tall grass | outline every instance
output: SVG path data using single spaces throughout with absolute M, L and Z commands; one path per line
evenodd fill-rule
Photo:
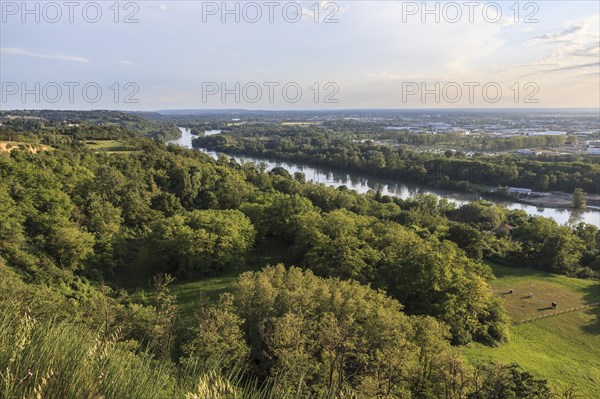
M 13 307 L 0 305 L 0 397 L 7 399 L 14 398 L 62 398 L 66 399 L 103 397 L 110 398 L 138 398 L 159 399 L 174 397 L 176 387 L 171 368 L 167 363 L 158 362 L 145 354 L 137 354 L 130 350 L 125 343 L 119 342 L 117 333 L 105 338 L 102 334 L 93 334 L 84 326 L 60 322 L 34 320 L 27 313 Z
M 178 368 L 170 361 L 157 361 L 149 354 L 139 350 L 134 342 L 122 341 L 118 330 L 108 335 L 101 332 L 93 332 L 87 326 L 70 322 L 35 319 L 16 302 L 0 301 L 0 399 L 130 399 L 286 399 L 307 398 L 308 396 L 294 392 L 283 391 L 278 383 L 279 378 L 272 378 L 260 383 L 254 378 L 250 377 L 243 366 L 228 372 L 223 372 L 217 363 L 202 370 L 195 367 Z M 355 398 L 352 394 L 328 392 L 310 398 Z

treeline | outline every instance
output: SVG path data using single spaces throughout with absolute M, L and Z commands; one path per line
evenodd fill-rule
M 448 187 L 466 190 L 476 190 L 478 186 L 512 186 L 529 188 L 540 191 L 549 190 L 572 192 L 578 187 L 589 193 L 600 192 L 600 162 L 592 157 L 573 161 L 556 156 L 541 156 L 530 158 L 506 155 L 498 156 L 467 156 L 449 153 L 442 155 L 413 151 L 405 146 L 395 147 L 369 142 L 353 142 L 329 133 L 318 133 L 296 128 L 273 134 L 256 134 L 249 136 L 236 131 L 223 135 L 195 138 L 193 146 L 235 154 L 245 154 L 305 163 L 350 172 L 364 173 L 374 176 L 441 187 Z
M 340 397 L 516 397 L 552 397 L 546 384 L 515 366 L 466 364 L 453 346 L 474 340 L 496 346 L 508 339 L 506 313 L 485 282 L 492 274 L 480 259 L 492 258 L 515 263 L 523 261 L 562 273 L 592 275 L 598 271 L 598 228 L 585 224 L 574 230 L 544 218 L 535 218 L 481 202 L 457 208 L 430 195 L 404 201 L 371 193 L 367 195 L 306 183 L 302 173 L 291 176 L 280 167 L 268 172 L 259 165 L 240 165 L 225 157 L 215 161 L 202 153 L 143 139 L 135 139 L 138 151 L 125 154 L 94 153 L 78 145 L 63 145 L 35 155 L 18 149 L 0 156 L 0 308 L 0 362 L 7 366 L 0 384 L 3 397 L 41 396 L 72 398 L 104 394 L 108 397 L 131 397 L 127 389 L 152 377 L 147 387 L 130 388 L 139 397 L 218 397 L 227 394 L 243 397 Z M 182 280 L 230 272 L 246 262 L 251 251 L 266 240 L 278 240 L 305 271 L 280 266 L 242 275 L 231 293 L 216 303 L 199 302 L 194 323 L 179 318 L 175 298 L 169 290 L 170 274 Z M 127 290 L 144 284 L 154 274 L 155 297 L 148 301 Z M 506 222 L 515 227 L 511 232 L 495 235 L 488 231 Z
M 480 133 L 466 136 L 463 132 L 443 132 L 434 134 L 422 132 L 415 132 L 407 129 L 397 128 L 389 129 L 386 125 L 350 122 L 346 121 L 329 121 L 322 124 L 323 127 L 330 129 L 337 134 L 342 134 L 345 138 L 357 140 L 384 140 L 394 144 L 403 144 L 412 146 L 443 147 L 466 151 L 512 151 L 525 148 L 556 148 L 568 142 L 576 144 L 578 140 L 576 136 L 558 135 L 547 135 L 531 136 L 521 135 L 510 137 L 499 137 L 486 133 Z
M 404 144 L 414 146 L 443 146 L 466 151 L 512 151 L 527 148 L 556 148 L 565 144 L 568 140 L 572 142 L 577 140 L 575 136 L 561 136 L 555 135 L 533 136 L 495 137 L 486 134 L 475 136 L 467 136 L 461 133 L 451 133 L 429 134 L 405 132 L 387 132 L 372 136 L 371 139 L 388 140 L 397 144 Z
M 351 141 L 360 141 L 369 140 L 386 142 L 391 146 L 404 145 L 420 147 L 449 148 L 466 151 L 482 151 L 486 152 L 509 151 L 526 148 L 556 148 L 567 143 L 577 144 L 577 136 L 557 135 L 544 135 L 528 136 L 522 135 L 510 137 L 499 137 L 484 133 L 472 135 L 466 135 L 461 132 L 446 132 L 435 134 L 420 132 L 415 132 L 405 129 L 388 129 L 389 123 L 373 123 L 335 120 L 311 125 L 300 125 L 260 122 L 250 123 L 231 126 L 227 123 L 215 128 L 230 130 L 233 135 L 246 137 L 265 136 L 284 136 L 328 134 Z M 179 126 L 190 127 L 209 123 L 201 121 L 181 121 Z M 219 126 L 217 123 L 213 122 L 209 125 Z
M 148 137 L 163 141 L 180 137 L 181 133 L 177 126 L 171 122 L 159 121 L 151 121 L 135 115 L 112 111 L 64 111 L 42 110 L 28 110 L 26 111 L 0 111 L 0 140 L 15 141 L 33 141 L 48 145 L 57 145 L 71 142 L 75 140 L 113 140 L 143 137 Z

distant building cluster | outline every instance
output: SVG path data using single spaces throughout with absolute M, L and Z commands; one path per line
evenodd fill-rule
M 512 187 L 508 187 L 508 189 L 509 193 L 513 194 L 524 195 L 531 195 L 532 191 L 531 189 L 527 188 Z
M 600 155 L 600 148 L 596 147 L 590 147 L 589 149 L 588 147 L 587 153 L 590 155 Z
M 542 152 L 536 151 L 534 151 L 530 149 L 519 149 L 515 151 L 517 154 L 529 156 L 540 155 L 542 154 Z

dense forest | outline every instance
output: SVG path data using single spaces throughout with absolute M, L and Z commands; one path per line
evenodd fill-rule
M 216 161 L 199 152 L 163 144 L 154 132 L 170 127 L 152 124 L 138 132 L 125 125 L 83 124 L 76 129 L 44 120 L 12 123 L 1 132 L 53 146 L 35 154 L 18 148 L 0 155 L 0 336 L 0 396 L 8 398 L 37 397 L 180 398 L 311 398 L 560 398 L 546 382 L 515 364 L 467 363 L 457 348 L 472 341 L 495 347 L 509 340 L 509 319 L 499 299 L 490 292 L 487 282 L 494 277 L 483 259 L 587 278 L 598 277 L 600 270 L 600 234 L 595 226 L 581 223 L 574 228 L 481 201 L 458 207 L 429 194 L 404 201 L 372 192 L 362 196 L 342 186 L 336 189 L 308 183 L 300 172 L 292 176 L 282 168 L 267 170 L 261 165 L 239 164 L 225 156 Z M 254 150 L 260 141 L 227 136 L 197 142 L 232 151 L 273 151 L 283 156 L 301 147 L 304 158 L 318 157 L 316 150 L 342 152 L 348 163 L 363 159 L 375 170 L 403 170 L 387 164 L 389 157 L 418 157 L 371 144 L 343 144 L 326 135 L 302 137 L 273 137 Z M 247 269 L 218 300 L 198 296 L 193 317 L 183 318 L 171 288 L 172 282 L 199 279 Z M 131 150 L 114 153 L 94 151 L 85 145 L 87 139 L 128 139 Z M 556 171 L 597 185 L 597 165 L 574 163 Z M 253 252 L 273 242 L 287 254 L 285 263 L 275 256 L 256 264 Z M 518 172 L 557 164 L 513 161 Z M 139 288 L 147 288 L 150 280 L 153 295 L 139 295 Z M 450 158 L 448 162 L 475 162 Z M 493 164 L 488 169 L 509 167 Z M 508 224 L 512 230 L 497 229 Z
M 82 140 L 96 140 L 119 139 L 141 137 L 149 137 L 159 140 L 166 140 L 179 137 L 181 133 L 174 123 L 166 121 L 150 121 L 134 114 L 111 111 L 64 111 L 42 110 L 25 110 L 21 111 L 0 111 L 0 139 L 11 141 L 32 141 L 50 145 L 65 144 L 76 144 Z
M 194 146 L 235 154 L 243 154 L 275 158 L 289 161 L 302 162 L 349 172 L 358 172 L 375 176 L 447 188 L 484 191 L 490 187 L 507 186 L 531 188 L 537 191 L 555 190 L 572 193 L 578 187 L 589 193 L 600 193 L 600 163 L 596 157 L 542 155 L 535 157 L 525 157 L 505 154 L 496 156 L 483 155 L 467 156 L 463 153 L 448 151 L 442 155 L 415 150 L 405 145 L 404 141 L 414 144 L 417 136 L 420 145 L 428 137 L 446 136 L 442 135 L 417 135 L 393 133 L 395 145 L 372 140 L 378 135 L 365 135 L 371 139 L 349 140 L 350 135 L 315 127 L 260 125 L 246 125 L 229 127 L 227 134 L 195 138 Z M 554 137 L 514 137 L 509 140 L 546 143 Z M 485 146 L 486 139 L 477 139 L 481 146 Z

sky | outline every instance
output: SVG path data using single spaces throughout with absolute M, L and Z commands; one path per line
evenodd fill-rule
M 315 1 L 303 2 L 281 1 L 55 1 L 0 1 L 0 109 L 120 109 L 124 110 L 197 109 L 344 109 L 367 108 L 598 108 L 600 104 L 600 1 L 513 1 L 499 2 Z

